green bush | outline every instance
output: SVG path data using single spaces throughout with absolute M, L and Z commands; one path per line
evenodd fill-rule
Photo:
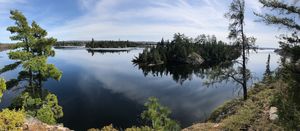
M 31 94 L 27 92 L 24 93 L 16 99 L 14 101 L 11 108 L 15 108 L 18 109 L 23 108 L 26 112 L 29 115 L 35 117 L 45 123 L 50 124 L 56 124 L 56 121 L 57 119 L 62 117 L 63 116 L 63 112 L 62 107 L 58 105 L 58 101 L 56 96 L 53 94 L 49 93 L 44 97 L 35 96 L 34 94 Z
M 38 110 L 36 115 L 37 119 L 41 120 L 41 121 L 46 123 L 49 124 L 56 124 L 56 121 L 54 117 L 54 114 L 49 106 L 46 106 L 42 107 L 42 108 Z
M 147 126 L 143 126 L 141 127 L 134 127 L 128 128 L 124 131 L 155 131 L 155 130 Z
M 2 98 L 3 94 L 6 89 L 6 87 L 5 80 L 2 78 L 0 78 L 0 99 Z M 2 100 L 0 100 L 0 101 L 1 101 Z
M 179 124 L 175 121 L 169 118 L 169 116 L 171 113 L 171 112 L 168 108 L 163 106 L 159 104 L 158 99 L 151 96 L 145 104 L 146 109 L 147 108 L 142 114 L 142 118 L 150 122 L 153 129 L 159 131 L 167 131 L 171 130 L 172 131 L 176 131 L 180 130 L 180 128 Z
M 16 131 L 21 131 L 21 129 L 25 120 L 25 118 L 26 116 L 24 111 L 17 111 L 13 110 L 5 109 L 1 112 L 0 113 L 0 128 L 1 130 Z

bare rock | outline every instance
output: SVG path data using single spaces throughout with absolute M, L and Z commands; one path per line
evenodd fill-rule
M 32 117 L 28 117 L 25 122 L 23 126 L 23 131 L 73 131 L 65 127 L 62 126 L 64 125 L 49 125 L 42 122 Z
M 189 54 L 187 59 L 186 62 L 186 63 L 194 65 L 201 65 L 204 61 L 204 59 L 198 54 L 194 52 L 190 54 Z
M 277 113 L 278 111 L 277 107 L 271 107 L 269 111 L 269 119 L 272 121 L 274 121 L 278 119 L 279 118 Z

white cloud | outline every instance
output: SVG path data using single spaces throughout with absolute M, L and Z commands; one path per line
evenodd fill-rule
M 62 40 L 74 40 L 72 39 L 84 40 L 93 38 L 98 39 L 114 39 L 147 40 L 160 40 L 162 37 L 167 38 L 171 38 L 173 34 L 179 32 L 184 33 L 190 36 L 195 36 L 203 33 L 208 34 L 214 34 L 222 40 L 228 41 L 226 39 L 228 32 L 227 30 L 228 22 L 224 17 L 224 15 L 227 11 L 227 5 L 216 0 L 198 0 L 199 4 L 191 4 L 185 0 L 175 0 L 171 2 L 166 0 L 162 1 L 154 1 L 146 0 L 143 2 L 150 3 L 146 6 L 142 7 L 133 6 L 128 9 L 119 9 L 127 3 L 134 5 L 136 1 L 132 0 L 125 0 L 121 1 L 115 0 L 102 0 L 100 1 L 88 0 L 87 5 L 93 4 L 92 8 L 86 8 L 87 13 L 84 15 L 68 22 L 64 25 L 49 30 L 50 34 Z M 255 34 L 261 34 L 259 23 L 254 22 L 254 19 L 247 18 L 247 30 L 251 31 L 249 34 L 257 35 L 259 43 L 276 43 L 271 39 L 266 39 L 265 37 Z M 257 11 L 261 8 L 257 0 L 247 0 L 250 9 Z M 267 35 L 272 37 L 272 33 Z M 82 2 L 84 0 L 78 0 Z
M 91 8 L 95 7 L 94 6 L 94 3 L 98 0 L 78 0 L 79 7 L 84 10 Z
M 60 40 L 88 40 L 92 38 L 99 39 L 112 39 L 116 40 L 120 39 L 139 40 L 148 40 L 155 41 L 159 40 L 163 37 L 167 39 L 172 38 L 173 34 L 178 32 L 188 34 L 186 35 L 195 37 L 195 36 L 203 33 L 217 36 L 220 40 L 228 41 L 227 39 L 228 29 L 227 31 L 228 21 L 224 17 L 224 13 L 228 11 L 228 6 L 231 0 L 226 0 L 221 2 L 218 0 L 195 0 L 191 1 L 183 0 L 162 0 L 158 1 L 148 0 L 141 1 L 129 0 L 77 0 L 78 6 L 85 13 L 82 15 L 74 19 L 69 19 L 59 24 L 53 24 L 56 26 L 49 26 L 50 18 L 39 20 L 40 24 L 47 29 L 50 35 L 56 37 Z M 254 22 L 255 19 L 251 18 L 246 18 L 246 28 L 248 33 L 257 37 L 259 43 L 275 43 L 276 39 L 273 40 L 260 35 L 261 33 L 270 36 L 274 33 L 266 32 L 270 29 L 266 29 L 263 24 Z M 15 6 L 17 2 L 25 2 L 22 0 L 0 0 L 0 2 L 7 4 L 0 4 L 0 7 L 5 5 L 5 8 L 0 8 L 0 12 L 6 10 L 5 19 L 8 19 L 9 8 Z M 251 12 L 249 15 L 253 15 L 253 11 L 260 10 L 258 0 L 246 0 L 246 4 L 248 4 Z M 5 29 L 1 29 L 0 34 L 1 34 L 0 38 L 3 40 L 8 40 L 8 35 Z M 7 21 L 4 25 L 0 23 L 1 27 L 7 27 Z M 263 27 L 263 31 L 259 30 Z

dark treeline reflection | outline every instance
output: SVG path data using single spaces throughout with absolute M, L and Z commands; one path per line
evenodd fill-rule
M 149 75 L 160 77 L 167 75 L 168 77 L 168 75 L 172 76 L 173 80 L 178 83 L 182 84 L 187 80 L 192 80 L 194 75 L 202 79 L 208 78 L 212 77 L 209 75 L 216 74 L 212 72 L 216 72 L 221 69 L 232 68 L 234 63 L 230 62 L 223 63 L 218 65 L 207 64 L 209 63 L 204 64 L 200 66 L 196 66 L 184 64 L 170 65 L 172 64 L 166 64 L 151 66 L 145 66 L 138 64 L 133 64 L 136 66 L 141 70 L 142 70 L 145 77 Z M 215 75 L 214 75 L 214 77 L 219 77 Z
M 88 53 L 91 53 L 93 57 L 95 53 L 103 54 L 112 53 L 110 54 L 117 53 L 123 53 L 124 52 L 128 53 L 131 51 L 129 50 L 95 50 L 87 49 Z

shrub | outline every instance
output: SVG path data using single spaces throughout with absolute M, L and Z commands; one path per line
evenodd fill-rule
M 154 130 L 158 130 L 161 131 L 161 130 L 165 131 L 170 130 L 175 131 L 180 130 L 180 128 L 179 124 L 175 121 L 169 118 L 169 116 L 171 113 L 171 112 L 168 108 L 161 105 L 159 103 L 157 98 L 151 97 L 145 104 L 145 105 L 147 109 L 142 113 L 142 117 L 143 119 L 151 122 L 151 125 Z
M 5 80 L 1 78 L 0 78 L 0 99 L 2 98 L 2 95 L 3 95 L 4 91 L 6 90 L 6 84 L 5 84 Z M 0 101 L 1 101 L 1 100 Z
M 22 111 L 8 110 L 10 109 L 5 109 L 1 112 L 0 113 L 0 128 L 1 130 L 5 130 L 12 131 L 10 130 L 17 131 L 15 130 L 19 131 L 19 130 L 21 131 L 21 127 L 22 127 L 25 120 L 26 114 L 25 116 L 25 112 L 21 110 Z
M 37 113 L 36 117 L 43 122 L 44 122 L 48 124 L 56 124 L 56 121 L 54 117 L 54 114 L 49 106 L 43 106 L 42 108 L 37 111 Z

